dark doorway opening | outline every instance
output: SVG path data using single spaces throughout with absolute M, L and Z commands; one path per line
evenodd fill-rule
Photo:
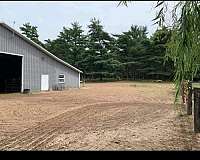
M 22 72 L 22 57 L 20 56 L 11 55 L 7 54 L 0 53 L 0 93 L 8 93 L 17 92 L 21 92 Z

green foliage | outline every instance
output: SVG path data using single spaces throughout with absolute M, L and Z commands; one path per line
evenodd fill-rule
M 116 54 L 114 46 L 113 47 L 114 42 L 114 38 L 111 37 L 108 33 L 103 30 L 103 26 L 100 23 L 100 21 L 94 18 L 89 22 L 92 23 L 88 25 L 89 30 L 88 33 L 88 49 L 87 54 L 91 55 L 90 56 L 90 59 L 88 59 L 89 66 L 87 66 L 91 68 L 87 68 L 87 71 L 88 73 L 93 72 L 97 72 L 101 80 L 105 75 L 105 73 L 113 75 L 113 73 L 115 73 L 120 63 L 116 58 Z
M 172 60 L 167 60 L 165 56 L 166 56 L 166 54 L 167 46 L 170 41 L 172 32 L 171 30 L 166 28 L 166 27 L 161 28 L 163 29 L 158 29 L 153 35 L 151 38 L 152 43 L 151 44 L 151 53 L 153 53 L 153 55 L 146 59 L 150 62 L 151 60 L 151 66 L 155 68 L 147 73 L 150 74 L 155 74 L 166 77 L 172 78 L 173 72 L 174 69 Z
M 84 34 L 84 31 L 77 21 L 72 23 L 70 27 L 63 27 L 62 31 L 58 34 L 57 38 L 53 40 L 47 39 L 45 42 L 44 47 L 49 51 L 58 57 L 83 71 L 84 72 L 83 76 L 87 79 L 97 79 L 101 80 L 110 79 L 117 79 L 115 80 L 124 79 L 157 79 L 168 80 L 171 78 L 173 71 L 172 63 L 168 61 L 166 63 L 164 58 L 166 53 L 166 45 L 171 36 L 171 31 L 166 28 L 161 28 L 154 33 L 151 38 L 147 38 L 147 26 L 142 26 L 132 25 L 128 31 L 117 35 L 113 35 L 106 32 L 98 19 L 92 18 L 88 27 L 88 33 Z M 27 37 L 38 43 L 40 43 L 38 39 L 37 27 L 27 23 L 22 27 L 20 28 Z
M 22 25 L 24 26 L 20 27 L 20 29 L 25 36 L 33 41 L 38 44 L 42 46 L 43 47 L 44 47 L 43 43 L 39 41 L 38 37 L 39 39 L 39 37 L 37 29 L 37 26 L 32 26 L 29 22 L 24 24 Z
M 133 73 L 136 72 L 138 66 L 143 67 L 140 65 L 142 65 L 138 58 L 144 54 L 145 50 L 144 43 L 147 39 L 146 33 L 147 35 L 147 29 L 146 27 L 138 26 L 131 26 L 130 30 L 126 32 L 124 32 L 120 35 L 115 35 L 116 38 L 117 36 L 118 54 L 119 58 L 122 63 L 123 67 L 121 71 L 121 76 L 124 77 L 126 76 L 127 79 L 133 77 Z
M 122 77 L 126 77 L 128 79 L 164 79 L 162 80 L 170 79 L 172 74 L 172 68 L 173 68 L 170 63 L 164 63 L 164 57 L 166 52 L 166 48 L 165 44 L 166 44 L 170 37 L 170 31 L 164 28 L 156 31 L 151 38 L 147 38 L 147 28 L 145 27 L 140 26 L 140 27 L 136 25 L 137 26 L 131 26 L 131 29 L 127 32 L 122 33 L 124 34 L 118 35 L 114 35 L 117 37 L 118 45 L 118 50 L 119 48 L 118 55 L 121 62 L 122 62 L 123 68 L 121 68 L 121 75 Z
M 167 1 L 157 1 L 155 8 L 159 9 L 157 14 L 153 21 L 161 27 L 166 26 L 171 29 L 171 36 L 170 40 L 167 44 L 166 60 L 172 61 L 175 69 L 174 77 L 176 92 L 175 100 L 177 100 L 179 93 L 180 95 L 181 83 L 185 80 L 191 81 L 196 77 L 200 77 L 196 74 L 200 72 L 199 68 L 200 56 L 199 51 L 200 53 L 200 47 L 199 42 L 200 38 L 199 34 L 200 34 L 200 1 L 179 1 L 173 6 L 173 10 L 168 15 Z M 166 22 L 166 16 L 172 20 L 172 24 L 168 25 Z M 127 6 L 127 1 L 122 1 L 119 3 Z
M 172 60 L 174 62 L 175 70 L 175 75 L 174 79 L 176 86 L 176 98 L 177 98 L 180 92 L 181 85 L 181 81 L 188 80 L 192 81 L 198 72 L 199 71 L 200 53 L 199 55 L 200 49 L 199 41 L 200 39 L 199 35 L 200 33 L 200 2 L 198 1 L 180 1 L 174 6 L 173 11 L 171 17 L 173 18 L 172 29 L 172 35 L 171 40 L 168 46 L 167 58 Z M 158 15 L 157 20 L 162 19 L 160 15 L 159 17 Z M 167 2 L 162 2 L 161 6 L 165 4 Z M 162 15 L 166 16 L 166 13 Z
M 66 61 L 71 64 L 78 68 L 83 69 L 80 62 L 82 62 L 82 55 L 84 55 L 86 42 L 86 37 L 83 33 L 82 27 L 76 22 L 71 24 L 71 28 L 69 28 L 63 27 L 63 29 L 55 40 L 49 40 L 51 39 L 46 40 L 45 48 L 63 60 Z

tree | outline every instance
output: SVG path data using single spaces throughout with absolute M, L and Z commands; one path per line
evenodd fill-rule
M 66 45 L 63 40 L 56 38 L 58 39 L 52 40 L 48 39 L 44 41 L 46 42 L 45 44 L 45 48 L 50 52 L 56 56 L 64 61 L 71 63 L 69 62 L 71 62 L 70 59 L 69 60 L 66 56 L 66 54 L 68 47 L 66 47 Z
M 85 61 L 87 65 L 86 68 L 87 71 L 90 75 L 99 77 L 102 80 L 103 77 L 112 77 L 117 69 L 120 63 L 116 58 L 116 56 L 115 47 L 113 46 L 114 42 L 114 38 L 109 35 L 108 33 L 103 30 L 103 26 L 99 23 L 101 22 L 95 18 L 93 18 L 90 22 L 92 23 L 88 25 L 89 30 L 88 33 L 88 49 L 86 53 L 87 55 L 86 61 Z
M 32 26 L 29 22 L 24 24 L 22 25 L 24 26 L 20 27 L 21 32 L 22 30 L 22 34 L 23 34 L 28 38 L 41 46 L 44 47 L 43 43 L 40 41 L 39 42 L 39 37 L 37 29 L 39 27 L 35 26 Z
M 145 56 L 148 54 L 147 51 L 148 46 L 150 42 L 149 41 L 147 37 L 147 28 L 144 26 L 139 26 L 135 25 L 135 26 L 132 25 L 129 31 L 125 32 L 124 32 L 120 35 L 115 35 L 116 38 L 117 36 L 118 54 L 119 58 L 122 63 L 121 69 L 122 77 L 126 76 L 127 79 L 131 78 L 135 78 L 139 77 L 136 75 L 143 72 L 142 69 L 144 65 L 144 62 L 141 62 L 145 59 L 144 55 Z
M 155 76 L 160 79 L 168 79 L 168 80 L 172 78 L 174 69 L 173 64 L 171 60 L 166 61 L 166 57 L 165 59 L 166 53 L 167 45 L 170 40 L 171 36 L 171 30 L 166 28 L 167 27 L 164 27 L 160 29 L 157 29 L 150 39 L 151 39 L 151 44 L 149 47 L 150 57 L 146 59 L 148 66 L 150 66 L 151 70 L 149 70 L 147 74 Z
M 154 19 L 155 23 L 159 25 L 159 27 L 167 27 L 172 29 L 171 39 L 167 47 L 167 51 L 166 55 L 167 59 L 171 59 L 174 63 L 175 73 L 174 79 L 176 86 L 176 94 L 175 99 L 176 101 L 180 92 L 182 81 L 187 80 L 192 81 L 197 74 L 199 70 L 200 54 L 200 47 L 199 43 L 200 39 L 199 33 L 200 33 L 200 1 L 179 1 L 171 8 L 173 8 L 172 12 L 168 12 L 167 3 L 169 2 L 163 1 L 157 1 L 157 5 L 154 7 L 159 9 L 158 13 Z M 168 15 L 168 19 L 172 19 L 172 22 L 169 26 L 166 22 L 166 18 Z M 128 6 L 127 1 L 122 1 L 119 3 Z
M 86 36 L 84 35 L 83 34 L 84 31 L 81 28 L 77 22 L 73 23 L 72 24 L 72 28 L 70 28 L 71 41 L 70 46 L 70 50 L 73 57 L 74 58 L 72 58 L 74 62 L 73 63 L 74 65 L 78 67 L 82 65 L 81 64 L 80 62 L 82 58 L 82 53 L 83 55 L 85 51 L 86 41 Z
M 173 61 L 174 62 L 175 70 L 175 78 L 174 78 L 176 86 L 176 97 L 177 99 L 179 92 L 180 94 L 181 85 L 184 80 L 187 80 L 192 81 L 197 74 L 199 70 L 200 54 L 199 55 L 200 50 L 200 46 L 199 44 L 200 38 L 199 33 L 200 35 L 200 2 L 198 1 L 180 1 L 174 6 L 173 7 L 173 11 L 171 15 L 171 17 L 173 20 L 171 26 L 167 26 L 172 28 L 173 32 L 172 33 L 172 37 L 168 47 L 167 57 Z M 159 12 L 156 18 L 155 19 L 159 25 L 160 26 L 166 25 L 165 21 L 167 10 L 166 6 L 167 2 L 163 1 L 159 1 L 156 7 L 159 8 Z
M 63 29 L 58 36 L 57 39 L 51 41 L 50 39 L 44 41 L 47 43 L 45 45 L 47 49 L 48 50 L 63 60 L 66 61 L 76 67 L 83 69 L 81 65 L 82 58 L 82 54 L 84 54 L 85 50 L 86 41 L 86 37 L 83 33 L 82 26 L 79 25 L 78 22 L 75 22 L 71 24 L 71 28 L 69 28 L 63 27 Z

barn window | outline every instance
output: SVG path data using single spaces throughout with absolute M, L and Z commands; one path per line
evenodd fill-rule
M 60 74 L 58 78 L 58 82 L 61 83 L 65 83 L 65 75 L 64 74 Z

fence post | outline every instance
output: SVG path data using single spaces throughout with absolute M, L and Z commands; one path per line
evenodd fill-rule
M 200 133 L 200 88 L 194 88 L 194 132 L 196 133 Z
M 188 88 L 187 97 L 187 115 L 192 115 L 192 84 L 190 80 L 188 83 L 187 90 Z

